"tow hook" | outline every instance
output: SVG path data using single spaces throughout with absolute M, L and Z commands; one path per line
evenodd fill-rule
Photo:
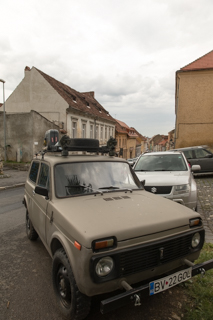
M 138 294 L 135 294 L 134 296 L 135 302 L 134 306 L 141 306 L 140 298 Z
M 205 276 L 205 269 L 204 268 L 200 268 L 199 270 L 202 278 L 203 277 Z
M 134 298 L 134 306 L 140 306 L 141 304 L 140 296 L 137 294 L 135 294 L 131 296 L 130 299 L 133 300 Z M 127 282 L 123 280 L 121 283 L 122 287 L 127 291 L 134 289 L 127 283 Z

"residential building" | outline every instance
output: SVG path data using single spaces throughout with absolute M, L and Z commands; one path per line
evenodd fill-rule
M 167 145 L 168 149 L 166 150 L 174 149 L 175 134 L 175 129 L 174 129 L 169 132 L 168 133 L 168 147 Z
M 158 134 L 156 135 L 154 135 L 150 140 L 150 148 L 149 146 L 150 151 L 161 151 L 162 146 L 158 144 L 160 143 L 160 142 L 166 138 L 166 136 Z
M 138 156 L 142 153 L 144 153 L 147 149 L 147 139 L 142 135 L 134 128 L 132 128 L 136 133 L 137 134 L 136 141 L 136 156 Z
M 176 121 L 175 130 L 175 148 L 200 145 L 206 144 L 212 146 L 213 144 L 213 135 L 211 134 L 213 131 L 213 60 L 213 50 L 198 59 L 182 68 L 176 72 L 176 81 L 175 104 Z
M 130 128 L 127 124 L 119 120 L 115 119 L 117 123 L 116 124 L 116 133 L 115 137 L 117 141 L 117 146 L 116 151 L 119 155 L 120 151 L 120 149 L 123 149 L 123 155 L 122 157 L 127 159 L 136 157 L 136 148 L 137 140 L 136 142 L 137 134 L 134 128 Z
M 25 77 L 8 98 L 6 102 L 7 113 L 25 113 L 34 110 L 50 121 L 52 122 L 65 132 L 72 138 L 95 138 L 99 140 L 101 145 L 105 145 L 110 136 L 115 137 L 115 121 L 111 116 L 95 98 L 94 91 L 81 93 L 71 88 L 67 85 L 55 79 L 34 67 L 30 68 L 26 66 L 25 71 Z

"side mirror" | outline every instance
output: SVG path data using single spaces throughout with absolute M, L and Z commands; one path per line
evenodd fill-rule
M 140 181 L 144 188 L 146 180 L 141 180 L 143 181 Z
M 191 170 L 191 171 L 195 172 L 193 171 L 200 171 L 201 169 L 200 165 L 192 165 Z
M 42 187 L 36 186 L 35 189 L 35 193 L 43 196 L 47 199 L 49 199 L 48 194 L 48 190 L 47 189 Z

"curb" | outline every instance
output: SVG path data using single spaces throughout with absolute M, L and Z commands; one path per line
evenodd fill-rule
M 0 191 L 4 191 L 3 190 L 15 188 L 25 186 L 25 183 L 19 183 L 21 184 L 17 184 L 10 186 L 0 187 Z

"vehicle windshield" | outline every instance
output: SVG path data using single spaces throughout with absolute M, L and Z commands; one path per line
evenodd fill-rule
M 170 154 L 160 155 L 156 154 L 148 155 L 144 154 L 146 155 L 141 156 L 136 165 L 134 169 L 136 171 L 186 171 L 188 170 L 187 165 L 183 158 L 181 154 Z
M 128 164 L 123 162 L 100 162 L 89 162 L 67 163 L 59 164 L 55 166 L 55 189 L 57 197 L 66 197 L 78 195 L 82 195 L 94 193 L 98 193 L 109 192 L 113 190 L 125 189 L 142 189 L 141 185 L 137 178 L 131 172 Z

